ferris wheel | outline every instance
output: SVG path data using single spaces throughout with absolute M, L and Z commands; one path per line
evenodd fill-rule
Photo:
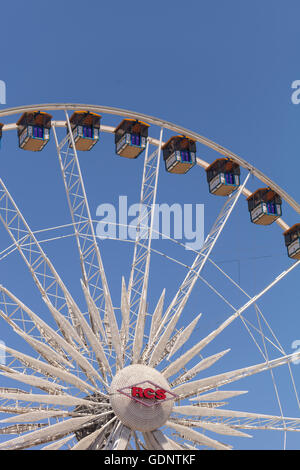
M 260 299 L 294 270 L 300 264 L 300 225 L 297 221 L 300 206 L 289 194 L 258 169 L 231 151 L 196 133 L 166 121 L 139 113 L 105 106 L 73 104 L 45 104 L 7 109 L 0 112 L 0 119 L 8 121 L 0 126 L 1 153 L 5 156 L 5 137 L 16 132 L 20 149 L 35 152 L 51 147 L 57 156 L 69 212 L 69 220 L 59 226 L 38 230 L 30 227 L 31 212 L 14 199 L 4 181 L 0 178 L 0 218 L 2 229 L 10 236 L 11 244 L 0 248 L 0 261 L 8 270 L 11 257 L 18 253 L 33 281 L 32 290 L 38 293 L 45 308 L 37 311 L 19 296 L 20 286 L 6 287 L 5 270 L 1 269 L 0 304 L 1 324 L 10 329 L 18 347 L 1 338 L 0 346 L 5 358 L 0 364 L 0 410 L 1 414 L 0 449 L 144 450 L 231 449 L 231 438 L 243 440 L 254 432 L 278 431 L 286 438 L 287 432 L 300 432 L 300 416 L 285 417 L 273 370 L 285 365 L 299 412 L 299 402 L 291 362 L 300 359 L 300 352 L 287 355 L 258 305 Z M 130 165 L 143 162 L 142 179 L 137 185 L 140 205 L 148 210 L 139 212 L 134 239 L 127 250 L 128 277 L 119 272 L 121 289 L 117 298 L 111 293 L 117 289 L 109 281 L 110 262 L 106 262 L 104 242 L 97 236 L 79 161 L 84 151 L 101 152 L 102 138 L 106 133 L 111 140 L 112 154 Z M 183 251 L 189 259 L 185 262 L 153 247 L 154 221 L 160 173 L 175 174 L 176 182 L 190 172 L 205 172 L 207 191 L 222 204 L 200 250 Z M 249 295 L 213 258 L 213 252 L 243 197 L 246 197 L 251 224 L 265 226 L 277 224 L 283 232 L 282 244 L 286 246 L 286 268 L 281 272 L 276 272 L 269 283 L 260 287 L 254 295 Z M 255 329 L 262 342 L 257 345 L 262 357 L 260 362 L 249 361 L 242 367 L 214 372 L 214 365 L 219 365 L 231 346 L 205 355 L 205 349 L 211 350 L 216 339 L 240 319 L 254 340 L 252 333 Z M 278 402 L 279 413 L 241 411 L 223 401 L 240 396 L 240 404 L 246 391 L 230 385 L 261 372 L 270 375 Z M 185 322 L 188 301 L 200 282 L 233 311 L 215 327 L 201 336 L 200 314 L 192 316 Z M 57 259 L 46 252 L 49 244 L 60 239 L 72 244 L 81 275 L 75 288 L 58 272 Z M 152 255 L 185 268 L 183 279 L 171 279 L 177 290 L 169 296 L 163 285 L 164 278 L 160 272 L 152 273 Z M 220 290 L 201 275 L 208 264 L 244 298 L 241 306 L 235 308 Z M 149 287 L 151 276 L 160 277 L 161 293 L 154 303 Z M 204 146 L 217 155 L 212 162 L 198 157 L 199 146 Z M 251 307 L 255 307 L 258 323 L 256 328 L 243 316 Z M 284 219 L 283 202 L 294 213 L 295 223 L 290 226 Z M 269 357 L 267 344 L 274 346 L 275 356 Z M 254 191 L 248 188 L 251 179 L 257 187 Z M 67 236 L 62 233 L 65 227 L 72 230 Z M 61 180 L 53 181 L 53 192 Z M 176 240 L 169 237 L 169 242 L 180 245 Z

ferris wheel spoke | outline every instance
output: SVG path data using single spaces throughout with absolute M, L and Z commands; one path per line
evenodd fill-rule
M 66 300 L 67 295 L 71 297 L 66 287 L 41 247 L 39 243 L 1 179 L 0 180 L 0 219 L 15 244 L 30 272 L 40 292 L 43 299 L 47 298 L 58 311 L 62 313 L 67 317 L 70 315 L 75 327 L 76 323 L 70 314 Z
M 156 431 L 147 432 L 143 433 L 145 440 L 148 444 L 148 447 L 153 449 L 156 450 L 175 450 L 179 449 L 182 450 L 182 447 L 167 437 L 163 432 L 159 430 L 154 430 Z
M 270 344 L 281 353 L 285 355 L 286 354 L 284 350 L 267 321 L 266 320 L 263 315 L 260 308 L 254 303 L 255 308 L 259 313 L 271 334 L 273 338 L 273 341 L 266 336 L 264 334 L 261 328 L 257 328 L 241 315 L 240 314 L 240 318 L 245 327 L 264 359 L 266 359 L 266 355 L 259 346 L 250 329 L 250 327 L 254 330 L 259 333 L 262 338 L 263 342 L 267 342 Z M 201 276 L 198 276 L 201 281 L 203 282 L 217 295 L 235 312 L 237 311 L 235 307 L 220 293 Z M 246 292 L 226 273 L 211 259 L 209 257 L 208 261 L 212 263 L 214 266 L 242 292 L 251 300 L 251 296 Z M 300 408 L 299 398 L 290 364 L 288 364 L 289 374 L 291 378 L 292 383 L 296 399 Z M 156 250 L 151 249 L 156 253 L 169 259 L 174 262 L 183 266 L 188 269 L 192 269 L 190 267 Z M 276 389 L 277 387 L 273 378 L 276 396 L 278 393 Z M 180 378 L 173 381 L 173 384 L 180 382 Z M 175 240 L 171 239 L 173 241 L 177 243 Z
M 262 340 L 267 342 L 280 352 L 286 354 L 283 348 L 266 320 L 263 316 L 261 311 L 257 305 L 258 304 L 254 304 L 256 309 L 259 313 L 267 327 L 273 337 L 273 340 L 264 335 L 261 329 L 254 326 L 250 321 L 246 319 L 240 314 L 240 318 L 245 327 L 264 359 L 267 358 L 266 357 L 251 331 L 250 327 L 255 331 L 264 339 Z M 236 312 L 237 310 L 220 292 L 209 283 L 206 279 L 199 275 L 198 278 L 204 283 L 218 296 L 234 311 Z M 228 279 L 242 292 L 251 300 L 251 296 L 246 292 L 226 273 L 211 259 L 209 257 L 208 260 L 211 263 Z M 155 253 L 190 270 L 193 268 L 159 251 L 152 248 L 151 250 Z M 297 401 L 299 404 L 299 399 L 290 365 L 288 365 L 291 378 Z M 147 352 L 148 347 L 146 347 L 143 354 L 143 361 L 147 356 L 148 350 Z M 149 335 L 149 344 L 153 343 L 153 336 Z M 166 346 L 164 356 L 167 355 L 167 349 L 169 341 Z M 170 240 L 177 243 L 177 241 L 170 238 Z M 153 314 L 152 322 L 153 323 L 154 316 Z
M 167 310 L 155 337 L 153 343 L 160 336 L 156 346 L 149 345 L 149 351 L 153 348 L 149 361 L 149 365 L 154 365 L 159 362 L 167 342 L 174 329 L 191 294 L 193 288 L 211 252 L 227 222 L 229 217 L 233 210 L 250 176 L 249 172 L 243 184 L 237 192 L 228 197 L 219 214 L 202 248 L 196 257 L 189 271 L 172 301 Z M 164 326 L 165 330 L 163 331 Z
M 170 351 L 167 359 L 169 360 L 174 353 L 179 349 L 187 342 L 195 328 L 202 314 L 199 314 L 179 335 L 175 342 Z
M 140 210 L 136 230 L 136 237 L 132 264 L 128 288 L 128 297 L 129 295 L 131 309 L 135 306 L 134 311 L 137 312 L 144 275 L 145 269 L 145 261 L 147 254 L 147 243 L 142 244 L 141 240 L 145 238 L 149 240 L 148 233 L 149 227 L 148 214 L 148 210 L 153 208 L 156 198 L 156 191 L 158 178 L 159 168 L 160 153 L 162 142 L 163 129 L 160 130 L 160 142 L 158 147 L 149 156 L 149 151 L 150 143 L 148 139 L 147 143 L 144 162 L 140 199 Z M 136 291 L 137 299 L 132 299 L 132 292 L 133 288 Z M 140 289 L 135 289 L 138 283 Z M 147 211 L 142 210 L 147 207 Z
M 262 350 L 255 339 L 250 329 L 250 327 L 257 332 L 269 343 L 280 352 L 285 354 L 285 352 L 266 320 L 263 316 L 261 311 L 255 303 L 255 307 L 259 312 L 263 320 L 270 332 L 273 337 L 273 341 L 269 338 L 264 335 L 261 330 L 254 326 L 250 321 L 246 319 L 241 315 L 240 317 L 246 329 L 264 358 L 265 356 Z M 236 312 L 237 310 L 226 298 L 201 275 L 196 276 L 205 284 L 219 297 L 234 311 Z M 212 264 L 236 287 L 249 299 L 252 297 L 243 289 L 223 270 L 210 258 L 207 260 Z M 192 270 L 192 267 L 181 262 L 176 259 L 166 255 L 166 254 L 155 249 L 151 248 L 151 251 L 175 263 L 180 265 L 189 270 Z M 148 354 L 148 345 L 143 352 L 143 359 L 144 361 Z M 153 335 L 150 330 L 149 340 L 148 344 L 154 344 L 153 343 Z M 152 316 L 151 331 L 155 315 L 155 311 Z M 169 237 L 168 237 L 172 242 L 178 243 L 177 241 Z M 161 315 L 157 326 L 160 326 Z
M 184 450 L 185 448 L 178 443 L 171 439 L 165 436 L 165 438 L 167 441 L 167 443 L 166 450 L 170 449 L 171 450 Z M 154 433 L 156 437 L 156 430 Z
M 0 315 L 9 323 L 16 332 L 20 335 L 35 349 L 46 359 L 48 363 L 57 367 L 62 367 L 61 363 L 68 365 L 68 368 L 74 368 L 69 359 L 64 352 L 68 353 L 71 358 L 77 363 L 89 380 L 96 386 L 95 379 L 99 380 L 105 387 L 108 387 L 106 383 L 85 357 L 71 344 L 59 335 L 41 319 L 36 315 L 7 290 L 2 287 L 3 291 L 19 306 L 25 311 L 37 327 L 44 337 L 54 349 L 24 333 L 21 330 L 9 317 L 0 311 Z M 95 351 L 96 356 L 102 370 L 108 362 L 103 352 L 101 343 L 97 339 L 96 337 L 91 337 L 93 334 L 91 330 L 89 332 L 87 324 L 86 329 L 86 333 L 92 347 Z M 66 322 L 66 326 L 70 326 L 68 322 Z M 108 365 L 107 371 L 110 370 Z M 55 351 L 59 351 L 59 354 Z
M 246 418 L 252 418 L 256 419 L 261 418 L 266 418 L 271 419 L 275 418 L 281 419 L 283 418 L 271 416 L 258 413 L 252 413 L 241 411 L 222 409 L 224 408 L 206 407 L 194 405 L 187 405 L 185 406 L 175 406 L 172 411 L 181 415 L 193 416 L 208 417 L 214 416 L 212 417 L 233 418 L 237 417 Z M 300 418 L 299 421 L 300 424 Z
M 137 225 L 136 240 L 128 290 L 128 294 L 130 301 L 130 306 L 131 316 L 136 317 L 136 321 L 133 321 L 134 327 L 134 336 L 132 348 L 132 363 L 138 362 L 143 344 L 146 312 L 147 296 L 151 251 L 151 246 L 154 220 L 157 189 L 163 133 L 163 129 L 161 127 L 159 144 L 158 148 L 149 156 L 149 140 L 147 143 L 140 199 L 140 213 Z M 145 231 L 146 229 L 148 242 L 146 243 L 140 243 L 141 237 L 145 237 Z M 148 209 L 150 212 L 150 224 L 148 221 Z M 134 299 L 130 296 L 134 291 Z
M 93 330 L 95 333 L 99 332 L 101 337 L 102 337 L 106 345 L 108 342 L 103 324 L 97 307 L 94 300 L 91 295 L 89 291 L 83 281 L 81 279 L 81 284 L 84 294 L 89 311 L 91 321 L 91 325 Z
M 218 400 L 222 400 L 238 396 L 242 394 L 249 393 L 246 391 L 242 391 L 222 390 L 216 390 L 218 391 L 210 392 L 205 394 L 201 394 L 195 398 L 191 398 L 190 401 L 199 401 L 206 400 L 204 401 Z
M 37 423 L 34 423 L 30 424 L 18 424 L 5 427 L 1 428 L 0 431 L 0 435 L 19 434 L 26 433 L 24 432 L 30 431 L 37 430 L 47 426 L 47 424 Z
M 43 343 L 19 331 L 16 332 L 25 339 L 40 355 L 46 359 L 49 364 L 58 367 L 62 368 L 66 370 L 61 364 L 63 362 L 67 365 L 69 369 L 74 367 L 64 353 L 59 355 L 49 347 Z M 79 366 L 90 381 L 96 385 L 95 378 L 99 379 L 106 387 L 106 384 L 103 380 L 87 360 L 75 349 L 63 340 L 56 334 L 56 339 L 55 343 L 62 347 L 66 350 Z
M 117 421 L 114 425 L 108 438 L 107 438 L 104 450 L 113 450 L 116 440 L 118 439 L 123 425 L 122 425 L 121 421 Z
M 107 374 L 111 374 L 111 370 L 107 359 L 104 353 L 103 347 L 102 347 L 101 343 L 98 338 L 94 333 L 92 329 L 78 307 L 75 303 L 71 298 L 67 298 L 67 303 L 69 304 L 70 308 L 73 312 L 74 317 L 76 318 L 79 324 L 93 351 L 94 352 L 101 370 L 104 376 Z M 103 384 L 107 385 L 95 370 L 94 374 Z
M 53 383 L 49 381 L 32 375 L 28 375 L 24 373 L 14 372 L 1 372 L 1 375 L 10 379 L 24 383 L 40 389 L 49 393 L 62 393 L 66 387 L 58 384 Z
M 188 382 L 175 387 L 174 392 L 182 397 L 186 398 L 201 393 L 205 392 L 225 384 L 227 384 L 272 368 L 280 366 L 300 357 L 300 353 L 293 353 L 293 354 L 281 357 L 273 360 L 247 367 L 223 373 L 213 376 L 191 382 Z
M 187 342 L 198 322 L 198 321 L 202 314 L 200 314 L 184 329 L 182 328 L 175 333 L 172 337 L 166 344 L 163 354 L 160 358 L 159 362 L 163 362 L 162 361 L 168 354 L 167 360 L 169 361 L 171 356 Z
M 282 419 L 283 417 L 283 410 L 278 388 L 275 378 L 273 370 L 271 368 L 270 372 L 274 390 L 276 398 L 279 408 Z M 258 310 L 255 303 L 254 307 L 255 307 L 258 322 L 261 335 L 262 342 L 264 350 L 264 353 L 267 361 L 269 361 L 269 356 L 264 334 L 262 329 L 262 325 Z M 291 378 L 293 378 L 292 375 Z
M 144 432 L 143 435 L 144 439 L 148 449 L 151 450 L 158 450 L 159 448 L 158 442 L 157 441 L 154 436 L 152 432 Z
M 151 344 L 155 336 L 160 324 L 162 318 L 163 306 L 164 306 L 165 294 L 166 290 L 164 288 L 156 306 L 153 314 L 150 328 L 149 343 Z
M 156 450 L 157 448 L 157 444 L 150 432 L 144 432 L 143 435 L 144 440 L 146 445 L 146 449 L 149 450 Z M 153 442 L 154 440 L 154 444 Z
M 65 339 L 73 348 L 77 349 L 77 344 L 81 346 L 83 349 L 87 350 L 84 338 L 81 332 L 82 330 L 78 329 L 80 333 L 78 334 L 77 330 L 72 325 L 60 311 L 55 308 L 47 298 L 43 299 L 52 315 L 56 322 L 59 328 L 62 335 Z M 78 328 L 78 322 L 77 325 Z
M 56 450 L 60 449 L 72 439 L 75 437 L 75 434 L 72 434 L 68 436 L 55 442 L 42 447 L 40 450 Z
M 300 432 L 300 419 L 295 418 L 277 417 L 272 416 L 268 417 L 252 418 L 244 417 L 223 418 L 221 422 L 219 418 L 211 418 L 209 422 L 205 422 L 205 424 L 226 426 L 232 430 L 242 429 L 251 431 L 252 430 L 268 430 L 286 432 Z M 202 427 L 203 421 L 184 418 L 186 419 L 174 419 L 175 422 L 181 423 L 189 427 Z M 223 432 L 215 431 L 221 434 Z
M 300 432 L 300 420 L 298 419 L 282 417 L 270 417 L 272 418 L 247 419 L 249 418 L 243 419 L 242 418 L 236 419 L 232 419 L 229 421 L 232 428 L 240 429 L 253 430 L 267 430 L 289 432 Z
M 101 449 L 107 433 L 109 433 L 114 425 L 117 418 L 115 416 L 106 423 L 99 429 L 90 434 L 83 438 L 79 441 L 73 446 L 72 446 L 71 450 L 85 450 L 89 449 L 93 450 L 97 450 Z
M 160 450 L 160 449 L 167 450 L 176 450 L 176 447 L 172 445 L 163 432 L 159 430 L 154 430 L 156 431 L 152 431 L 151 433 L 153 437 L 156 441 L 158 445 L 157 449 Z
M 228 326 L 237 318 L 248 308 L 256 302 L 268 291 L 288 274 L 300 264 L 300 259 L 278 276 L 266 287 L 258 294 L 253 297 L 245 304 L 241 307 L 233 314 L 224 321 L 218 328 L 213 331 L 208 335 L 171 364 L 165 371 L 166 377 L 170 376 L 174 374 L 180 370 L 185 364 L 197 354 L 208 344 L 215 338 Z
M 10 317 L 5 314 L 0 309 L 0 315 L 13 329 L 16 333 L 20 336 L 42 356 L 46 359 L 48 363 L 56 366 L 63 367 L 62 364 L 66 365 L 70 368 L 74 368 L 63 351 L 60 347 L 56 341 L 55 343 L 57 346 L 57 350 L 53 350 L 50 346 L 36 339 L 32 336 L 24 332 Z M 59 353 L 56 351 L 60 351 Z
M 219 422 L 203 421 L 205 420 L 198 421 L 194 421 L 186 419 L 179 419 L 173 418 L 175 419 L 170 420 L 175 423 L 189 427 L 195 427 L 214 432 L 218 434 L 234 436 L 243 437 L 252 437 L 252 436 L 243 432 L 239 431 L 235 428 L 230 426 L 230 425 Z
M 60 338 L 40 317 L 36 315 L 22 302 L 7 289 L 0 285 L 0 290 L 2 294 L 2 299 L 0 303 L 4 306 L 6 314 L 0 310 L 0 315 L 15 329 L 19 332 L 22 330 L 32 336 L 34 328 L 38 330 L 40 338 L 44 338 L 54 349 L 62 355 L 62 360 L 66 357 L 59 343 L 54 337 L 54 336 L 60 340 Z M 77 350 L 78 347 L 73 338 L 85 349 L 87 349 L 85 345 L 75 329 L 66 319 L 51 303 L 45 296 L 43 299 L 54 318 L 64 339 Z M 30 325 L 30 329 L 26 328 L 27 323 Z M 22 328 L 15 323 L 22 324 Z
M 258 328 L 249 321 L 242 316 L 240 317 L 245 327 L 249 334 L 252 338 L 261 354 L 265 358 L 267 357 L 266 346 L 266 342 L 282 353 L 286 354 L 283 348 L 278 339 L 275 335 L 274 332 L 267 321 L 258 305 L 254 303 L 254 307 L 257 313 L 258 324 Z M 209 261 L 240 291 L 249 299 L 251 299 L 250 295 L 214 262 L 210 259 Z M 228 305 L 236 312 L 236 308 L 232 305 L 212 286 L 203 278 L 200 279 L 221 298 Z M 255 339 L 250 329 L 250 327 L 256 332 L 258 333 L 262 340 L 264 352 Z M 274 339 L 272 340 L 266 336 L 263 332 L 263 323 L 268 330 L 270 334 Z M 291 379 L 293 380 L 292 373 L 290 370 Z
M 89 400 L 75 397 L 71 395 L 64 394 L 54 395 L 41 394 L 25 393 L 19 392 L 21 393 L 5 392 L 0 391 L 0 398 L 8 399 L 12 400 L 21 401 L 25 401 L 33 403 L 43 403 L 56 405 L 71 406 L 76 406 L 81 405 L 94 407 L 95 403 L 96 402 Z M 98 403 L 102 406 L 107 406 L 107 403 Z
M 231 350 L 229 349 L 226 350 L 208 357 L 203 359 L 191 369 L 185 372 L 180 375 L 172 382 L 172 386 L 174 386 L 187 381 L 191 379 L 196 376 L 199 372 L 204 370 L 210 367 L 227 353 Z M 169 377 L 169 372 L 168 367 L 163 373 L 164 377 Z
M 286 354 L 285 350 L 284 350 L 267 321 L 262 313 L 261 309 L 255 303 L 255 308 L 257 313 L 266 325 L 269 330 L 271 333 L 274 339 L 277 344 L 278 349 L 284 354 Z M 295 382 L 294 375 L 290 364 L 289 362 L 288 367 L 289 373 L 293 388 L 296 400 L 299 408 L 300 408 L 300 404 L 299 397 Z M 279 398 L 277 389 L 277 385 L 275 381 L 275 378 L 272 373 L 272 378 L 274 385 L 275 392 L 278 397 L 278 401 L 280 401 Z M 265 337 L 262 331 L 261 329 L 261 331 L 261 332 L 264 344 L 265 342 Z
M 113 445 L 113 450 L 119 451 L 120 450 L 126 450 L 129 444 L 129 442 L 131 438 L 131 434 L 132 432 L 127 426 L 123 425 L 120 428 L 119 434 Z
M 103 396 L 107 396 L 98 390 L 99 389 L 88 383 L 84 381 L 75 375 L 58 367 L 45 363 L 28 355 L 22 353 L 6 346 L 2 346 L 0 343 L 0 349 L 4 349 L 6 353 L 11 355 L 16 358 L 26 366 L 31 368 L 42 374 L 45 374 L 49 376 L 58 378 L 65 382 L 70 384 L 74 386 L 85 393 L 89 393 L 91 391 L 99 393 Z
M 129 334 L 130 310 L 130 305 L 129 300 L 128 293 L 126 289 L 125 281 L 124 277 L 122 277 L 121 298 L 121 311 L 122 317 L 121 334 L 124 344 L 124 350 L 129 338 Z
M 4 413 L 11 414 L 18 414 L 20 415 L 25 414 L 30 412 L 43 411 L 49 411 L 49 408 L 47 407 L 40 406 L 37 408 L 30 407 L 28 406 L 24 406 L 20 407 L 15 405 L 13 406 L 6 406 L 0 405 L 0 411 Z
M 181 437 L 185 439 L 189 440 L 196 444 L 204 445 L 217 450 L 230 450 L 231 446 L 226 445 L 192 429 L 189 427 L 178 424 L 171 420 L 167 422 L 168 426 L 178 432 Z
M 267 344 L 271 345 L 280 352 L 285 355 L 286 354 L 283 348 L 266 320 L 257 304 L 255 302 L 254 306 L 257 314 L 258 328 L 257 328 L 241 315 L 240 314 L 240 318 L 244 325 L 250 336 L 253 340 L 259 351 L 263 357 L 265 361 L 269 360 L 268 352 L 267 348 Z M 270 372 L 276 397 L 281 415 L 282 417 L 283 415 L 281 400 L 280 400 L 278 387 L 276 383 L 274 374 L 271 368 Z M 288 364 L 289 373 L 298 405 L 300 408 L 299 398 L 290 364 Z M 251 299 L 250 295 L 241 288 L 222 270 L 214 263 L 217 268 L 237 287 L 245 294 L 248 299 Z M 250 327 L 258 333 L 261 339 L 262 343 L 262 349 L 259 345 L 252 333 Z M 273 341 L 266 336 L 263 331 L 263 327 L 261 319 L 262 319 L 267 328 L 273 337 Z M 216 290 L 209 286 L 211 288 L 236 312 L 237 310 L 219 294 Z M 202 280 L 206 282 L 203 278 Z
M 65 112 L 68 131 L 68 136 L 59 143 L 54 125 L 52 127 L 55 138 L 58 155 L 64 183 L 78 247 L 84 283 L 100 312 L 102 312 L 105 320 L 107 339 L 112 342 L 116 352 L 119 365 L 121 367 L 121 349 L 118 329 L 116 320 L 114 316 L 113 306 L 99 247 L 96 238 L 89 207 L 83 181 L 75 144 L 68 113 Z M 94 317 L 91 314 L 90 318 L 92 327 L 96 326 Z M 106 313 L 109 317 L 109 322 L 106 321 Z M 102 308 L 105 300 L 106 309 Z M 110 328 L 114 329 L 110 333 Z
M 39 421 L 51 418 L 60 418 L 70 416 L 82 416 L 73 411 L 69 412 L 65 410 L 56 410 L 52 409 L 50 410 L 41 410 L 23 413 L 16 416 L 11 417 L 4 419 L 0 421 L 2 423 L 13 423 L 32 422 Z M 87 411 L 86 415 L 87 414 L 91 415 Z
M 81 417 L 71 418 L 62 422 L 48 426 L 41 430 L 35 431 L 24 436 L 19 437 L 5 442 L 0 444 L 0 450 L 6 450 L 10 449 L 17 450 L 25 449 L 31 446 L 34 446 L 53 441 L 61 438 L 67 435 L 72 433 L 86 424 L 91 421 L 95 420 L 96 415 L 91 415 L 88 417 Z

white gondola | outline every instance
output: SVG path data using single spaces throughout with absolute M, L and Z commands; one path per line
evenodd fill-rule
M 196 163 L 196 142 L 193 140 L 182 135 L 178 135 L 170 138 L 162 147 L 166 170 L 171 173 L 180 174 L 184 174 L 192 168 Z
M 211 194 L 223 196 L 227 196 L 237 189 L 240 184 L 240 169 L 239 165 L 228 158 L 221 158 L 216 160 L 206 169 L 207 179 L 209 186 L 209 190 Z
M 294 225 L 286 231 L 284 232 L 285 244 L 287 248 L 288 256 L 293 259 L 300 259 L 300 223 Z
M 149 125 L 144 122 L 136 120 L 129 119 L 125 119 L 115 128 L 115 150 L 117 155 L 128 158 L 133 159 L 137 158 L 144 150 L 146 146 L 148 135 L 148 131 Z
M 247 198 L 251 221 L 252 222 L 259 225 L 269 225 L 271 224 L 282 215 L 282 211 L 281 207 L 282 203 L 281 197 L 277 194 L 270 187 L 258 189 Z
M 100 124 L 101 116 L 98 114 L 85 111 L 78 111 L 74 112 L 70 119 L 70 123 L 76 148 L 77 150 L 86 151 L 90 151 L 99 140 L 100 128 Z
M 35 151 L 41 151 L 45 146 L 48 142 L 50 138 L 50 132 L 52 115 L 46 113 L 38 111 L 33 112 L 25 112 L 20 118 L 17 122 L 18 131 L 19 147 L 24 150 Z

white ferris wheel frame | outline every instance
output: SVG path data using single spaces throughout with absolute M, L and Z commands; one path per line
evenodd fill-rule
M 291 208 L 300 214 L 300 205 L 276 183 L 244 159 L 209 139 L 175 124 L 136 112 L 104 106 L 62 103 L 58 104 L 44 104 L 16 107 L 0 111 L 0 118 L 31 111 L 64 111 L 66 119 L 59 121 L 52 120 L 53 132 L 79 252 L 82 270 L 82 286 L 89 308 L 91 329 L 55 269 L 46 255 L 1 179 L 0 182 L 0 218 L 31 272 L 44 300 L 59 324 L 65 338 L 73 345 L 70 354 L 80 363 L 90 381 L 95 384 L 95 377 L 103 383 L 104 388 L 108 388 L 107 377 L 112 375 L 109 363 L 105 357 L 105 349 L 115 348 L 117 369 L 122 368 L 126 359 L 122 353 L 122 347 L 132 344 L 132 364 L 138 363 L 141 353 L 143 360 L 147 359 L 150 366 L 155 367 L 166 354 L 170 358 L 185 342 L 195 327 L 198 319 L 170 338 L 193 287 L 201 272 L 240 195 L 248 197 L 251 193 L 246 187 L 250 173 L 277 192 Z M 153 210 L 156 199 L 160 158 L 164 128 L 184 135 L 233 160 L 249 173 L 238 190 L 227 198 L 202 248 L 197 255 L 185 278 L 162 318 L 163 294 L 153 315 L 148 344 L 142 353 L 143 333 L 145 324 L 147 293 L 153 224 Z M 128 291 L 123 281 L 122 298 L 122 327 L 120 335 L 98 244 L 96 238 L 69 120 L 68 112 L 80 110 L 141 120 L 160 128 L 160 139 L 148 138 L 145 156 L 140 202 L 148 207 L 151 215 L 148 240 L 145 244 L 137 233 Z M 300 259 L 278 276 L 258 294 L 252 297 L 203 341 L 169 365 L 165 372 L 166 378 L 178 371 L 215 336 L 253 304 L 300 263 Z M 74 343 L 74 338 L 84 346 L 84 335 L 88 338 L 100 366 L 104 372 L 102 377 L 85 361 L 78 357 Z M 233 378 L 224 376 L 223 383 L 228 383 L 240 376 L 245 376 L 290 361 L 286 355 L 281 361 L 270 361 L 267 368 L 264 363 L 238 372 Z M 286 418 L 278 419 L 273 418 L 269 427 L 295 430 L 295 420 L 288 422 Z M 14 302 L 18 310 L 24 310 L 36 322 L 31 311 L 1 285 L 0 291 Z M 189 396 L 189 389 L 183 382 L 186 377 L 183 373 L 181 382 L 177 380 L 177 388 L 182 390 L 183 397 Z M 70 129 L 66 137 L 59 142 L 55 128 L 66 128 Z M 3 125 L 3 132 L 17 130 L 16 122 Z M 115 127 L 101 124 L 100 131 L 114 134 Z M 281 217 L 275 221 L 286 232 L 290 227 Z M 205 169 L 210 164 L 197 156 L 197 165 Z M 72 385 L 87 392 L 83 382 L 78 379 Z M 104 345 L 96 338 L 98 331 L 105 338 Z M 63 318 L 64 314 L 71 319 L 71 325 L 67 325 Z M 258 428 L 257 419 L 253 417 L 253 428 Z M 102 313 L 102 320 L 97 317 L 97 309 Z M 72 379 L 68 376 L 60 374 L 67 381 Z M 143 227 L 142 215 L 138 224 Z M 150 146 L 155 147 L 151 153 Z M 247 426 L 252 427 L 249 420 Z

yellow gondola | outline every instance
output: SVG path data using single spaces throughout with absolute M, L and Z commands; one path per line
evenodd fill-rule
M 206 168 L 207 179 L 209 186 L 209 192 L 215 195 L 227 196 L 238 188 L 240 184 L 240 169 L 239 165 L 232 160 L 228 158 L 221 158 L 216 160 Z
M 195 165 L 196 161 L 196 142 L 193 140 L 182 135 L 178 135 L 170 138 L 162 147 L 166 170 L 171 173 L 180 174 L 184 174 L 188 171 Z
M 293 259 L 300 259 L 300 223 L 297 223 L 290 228 L 286 231 L 284 232 L 285 244 L 287 248 L 288 256 Z
M 124 157 L 132 159 L 137 158 L 144 150 L 146 146 L 148 135 L 148 131 L 149 125 L 141 121 L 128 119 L 124 119 L 115 129 L 115 150 L 117 155 Z
M 82 151 L 88 151 L 92 149 L 95 144 L 99 141 L 100 127 L 100 123 L 101 117 L 99 114 L 93 113 L 86 111 L 75 111 L 70 119 L 70 123 L 75 144 L 76 149 Z
M 34 111 L 32 112 L 25 112 L 20 118 L 17 122 L 18 131 L 19 147 L 22 149 L 32 151 L 41 151 L 49 141 L 50 135 L 51 122 L 52 116 L 46 113 L 38 111 Z
M 278 218 L 283 214 L 281 208 L 282 202 L 281 197 L 273 190 L 269 187 L 257 189 L 253 194 L 247 198 L 251 221 L 256 224 L 263 225 L 270 225 Z

